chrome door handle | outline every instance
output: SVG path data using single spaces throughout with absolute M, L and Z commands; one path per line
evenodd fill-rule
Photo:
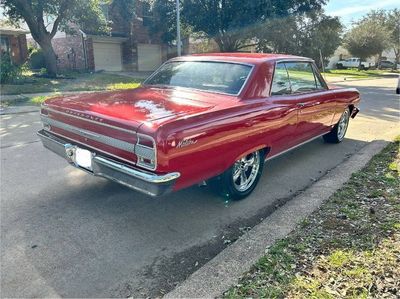
M 305 105 L 305 103 L 297 103 L 297 106 L 302 107 L 306 106 Z

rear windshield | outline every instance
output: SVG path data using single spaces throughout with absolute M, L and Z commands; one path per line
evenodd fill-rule
M 165 64 L 144 82 L 145 85 L 161 85 L 165 86 L 191 88 L 208 91 L 220 92 L 235 95 L 239 93 L 251 71 L 252 67 L 248 65 L 224 62 L 187 61 L 173 61 Z

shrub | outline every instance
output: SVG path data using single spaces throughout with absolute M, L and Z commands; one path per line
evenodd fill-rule
M 9 55 L 6 53 L 2 53 L 0 59 L 0 81 L 2 84 L 5 83 L 10 83 L 14 82 L 21 77 L 22 73 L 22 71 L 21 67 L 14 64 L 12 62 Z
M 43 52 L 41 49 L 33 48 L 32 50 L 31 48 L 30 58 L 29 56 L 30 67 L 33 69 L 40 69 L 45 68 L 45 61 Z

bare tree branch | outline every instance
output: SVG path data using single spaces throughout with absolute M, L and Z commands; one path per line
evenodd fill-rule
M 66 15 L 69 8 L 69 4 L 74 1 L 67 1 L 69 0 L 65 1 L 60 5 L 59 13 L 53 25 L 53 27 L 50 33 L 50 38 L 53 38 L 57 32 L 60 23 Z
M 246 44 L 236 47 L 237 51 L 238 50 L 248 47 L 256 46 L 259 44 L 257 43 L 253 43 L 251 44 Z

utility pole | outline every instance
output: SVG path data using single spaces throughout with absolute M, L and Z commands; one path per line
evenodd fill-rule
M 177 25 L 176 23 L 177 29 L 177 55 L 180 56 L 181 56 L 181 41 L 180 24 L 180 7 L 179 0 L 176 0 L 176 14 Z

